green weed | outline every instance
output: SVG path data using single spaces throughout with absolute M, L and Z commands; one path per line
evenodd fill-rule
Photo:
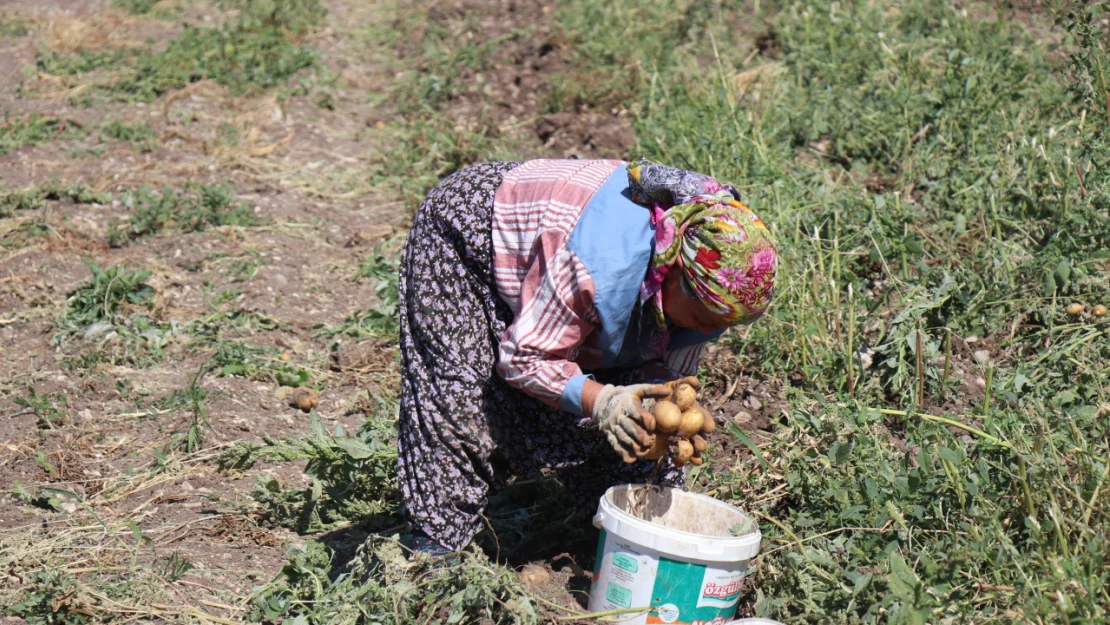
M 261 461 L 308 459 L 305 473 L 313 478 L 313 485 L 305 489 L 287 490 L 274 478 L 261 478 L 252 495 L 268 512 L 275 523 L 305 532 L 317 532 L 347 521 L 360 522 L 379 528 L 394 524 L 398 502 L 396 472 L 395 422 L 378 418 L 365 421 L 355 436 L 346 435 L 341 429 L 330 435 L 314 412 L 311 417 L 312 437 L 287 437 L 281 440 L 265 438 L 263 444 L 239 442 L 219 458 L 222 470 L 245 470 Z
M 385 256 L 380 245 L 375 247 L 375 253 L 361 263 L 354 277 L 355 280 L 372 280 L 375 284 L 375 292 L 379 300 L 374 309 L 355 313 L 347 317 L 340 325 L 330 327 L 318 326 L 315 335 L 331 338 L 339 336 L 347 336 L 357 338 L 395 335 L 399 330 L 398 308 L 399 302 L 398 288 L 397 259 Z
M 52 489 L 41 489 L 38 495 L 31 495 L 22 485 L 17 479 L 13 484 L 14 489 L 12 493 L 12 498 L 17 502 L 52 512 L 58 512 L 62 510 L 61 501 L 53 494 Z
M 425 557 L 408 559 L 398 541 L 389 539 L 372 539 L 360 549 L 349 573 L 334 575 L 330 565 L 331 555 L 326 546 L 312 540 L 289 549 L 289 562 L 276 579 L 256 592 L 248 619 L 269 620 L 292 616 L 305 623 L 346 623 L 367 622 L 395 624 L 431 621 L 438 618 L 450 623 L 472 623 L 481 622 L 529 625 L 541 622 L 539 601 L 528 592 L 515 573 L 510 568 L 491 566 L 485 555 L 475 549 L 465 552 L 458 563 L 438 568 L 441 574 L 434 574 L 433 568 L 437 563 Z
M 327 13 L 318 0 L 218 0 L 217 5 L 223 9 L 234 9 L 240 12 L 239 20 L 241 28 L 258 31 L 269 29 L 274 29 L 296 35 L 303 35 L 316 29 L 322 24 Z
M 292 366 L 280 360 L 280 353 L 275 350 L 254 346 L 238 341 L 223 341 L 216 342 L 216 349 L 210 361 L 217 376 L 239 376 L 249 379 L 273 382 L 283 386 L 295 387 L 302 386 L 312 386 L 312 373 L 302 368 Z
M 212 429 L 208 419 L 207 402 L 210 392 L 201 385 L 203 377 L 208 370 L 210 365 L 206 363 L 189 376 L 189 383 L 184 393 L 185 407 L 189 414 L 189 418 L 184 435 L 172 445 L 181 447 L 186 453 L 193 453 L 201 448 L 207 431 Z
M 0 156 L 4 155 L 26 146 L 34 145 L 58 139 L 70 139 L 78 137 L 84 134 L 82 130 L 63 119 L 32 113 L 13 120 L 5 110 L 4 120 L 0 127 Z
M 149 270 L 128 271 L 122 264 L 104 269 L 86 258 L 84 262 L 92 274 L 92 279 L 68 294 L 67 307 L 58 325 L 63 328 L 75 331 L 98 322 L 114 323 L 125 307 L 149 307 L 155 294 L 155 289 L 145 282 L 153 275 Z
M 111 194 L 94 192 L 80 184 L 72 186 L 65 186 L 57 182 L 48 182 L 40 187 L 21 190 L 0 189 L 0 218 L 13 216 L 16 211 L 40 209 L 46 206 L 48 201 L 67 199 L 79 204 L 108 204 L 111 200 Z
M 124 206 L 132 211 L 125 225 L 117 220 L 110 220 L 108 227 L 109 244 L 113 247 L 120 247 L 140 238 L 168 231 L 179 232 L 198 232 L 210 227 L 227 226 L 251 226 L 259 223 L 246 204 L 236 201 L 234 191 L 230 186 L 190 184 L 179 190 L 166 186 L 158 193 L 145 186 L 135 191 L 124 193 L 120 198 Z
M 374 309 L 355 313 L 347 317 L 340 325 L 328 327 L 320 326 L 316 328 L 315 335 L 331 338 L 342 336 L 359 338 L 396 335 L 399 330 L 398 308 L 399 302 L 397 269 L 399 260 L 385 256 L 380 245 L 375 247 L 374 254 L 361 263 L 354 277 L 355 280 L 369 279 L 375 283 L 375 293 L 380 301 Z
M 161 0 L 112 0 L 110 7 L 114 9 L 122 11 L 132 15 L 145 15 L 154 12 L 155 6 Z
M 33 22 L 27 19 L 20 17 L 12 17 L 4 13 L 0 13 L 0 36 L 9 37 L 21 37 L 30 35 L 33 31 Z
M 192 563 L 178 552 L 175 551 L 160 562 L 159 578 L 160 577 L 170 583 L 177 581 L 183 578 L 188 572 L 194 568 Z
M 83 605 L 77 591 L 77 584 L 72 577 L 64 573 L 48 570 L 33 572 L 20 601 L 5 608 L 5 615 L 22 618 L 31 625 L 82 625 L 93 621 L 95 613 Z
M 74 420 L 70 413 L 68 402 L 68 396 L 62 392 L 39 395 L 33 386 L 28 386 L 27 390 L 28 396 L 22 398 L 18 397 L 13 400 L 15 404 L 31 410 L 36 417 L 38 427 L 42 429 L 54 429 L 58 426 L 74 425 Z
M 145 151 L 153 149 L 157 133 L 148 125 L 144 123 L 131 124 L 118 120 L 114 120 L 101 129 L 102 138 L 128 142 Z

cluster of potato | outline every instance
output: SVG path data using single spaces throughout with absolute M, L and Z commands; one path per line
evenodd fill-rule
M 713 432 L 717 428 L 709 412 L 697 404 L 697 391 L 698 383 L 695 377 L 686 379 L 667 384 L 672 389 L 671 396 L 655 400 L 652 410 L 655 422 L 655 437 L 653 445 L 645 457 L 655 461 L 669 454 L 674 465 L 680 467 L 688 462 L 696 466 L 702 464 L 701 453 L 707 449 L 707 439 L 701 435 Z
M 1082 303 L 1075 302 L 1068 305 L 1065 310 L 1069 316 L 1076 317 L 1084 313 L 1087 309 Z M 1108 311 L 1106 306 L 1099 304 L 1092 307 L 1090 311 L 1093 316 L 1097 318 L 1101 318 L 1106 316 Z

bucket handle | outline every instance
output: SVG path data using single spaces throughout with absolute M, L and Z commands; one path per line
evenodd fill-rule
M 599 511 L 593 518 L 592 522 L 596 529 L 601 529 L 603 523 L 605 519 L 605 515 Z

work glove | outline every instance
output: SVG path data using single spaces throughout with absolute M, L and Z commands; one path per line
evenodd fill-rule
M 645 398 L 659 399 L 669 396 L 672 391 L 664 385 L 646 384 L 624 386 L 604 385 L 594 403 L 591 418 L 604 434 L 612 447 L 621 455 L 625 463 L 632 463 L 648 452 L 654 442 L 655 419 L 649 411 L 642 409 L 641 400 Z
M 666 387 L 669 392 L 673 392 L 676 387 L 681 384 L 687 384 L 696 390 L 700 388 L 700 382 L 696 376 L 688 376 L 683 378 L 663 383 L 662 386 Z M 669 397 L 663 397 L 659 399 L 669 399 Z

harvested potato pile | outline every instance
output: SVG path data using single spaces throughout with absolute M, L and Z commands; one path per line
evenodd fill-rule
M 701 435 L 713 432 L 716 427 L 710 413 L 697 404 L 697 391 L 699 384 L 696 378 L 690 377 L 667 383 L 672 391 L 670 396 L 656 400 L 651 412 L 655 418 L 655 440 L 645 458 L 656 460 L 668 455 L 676 466 L 680 467 L 688 462 L 696 466 L 702 464 L 701 454 L 707 449 L 707 439 Z

